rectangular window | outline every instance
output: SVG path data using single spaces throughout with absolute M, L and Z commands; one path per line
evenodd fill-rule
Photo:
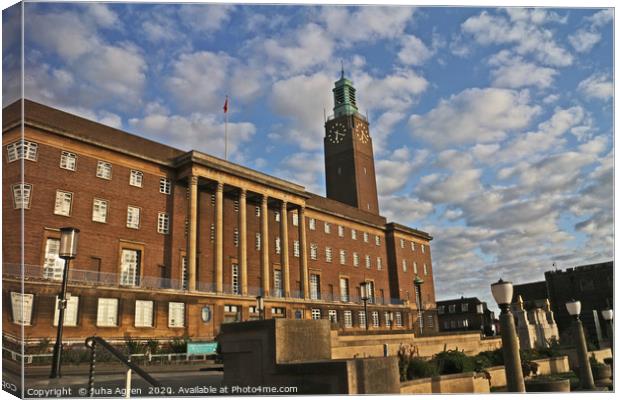
M 310 298 L 313 300 L 317 300 L 321 298 L 320 281 L 320 276 L 316 274 L 311 274 L 310 277 Z
M 162 212 L 158 213 L 158 222 L 157 229 L 158 233 L 164 234 L 168 234 L 169 232 L 169 215 L 166 213 Z
M 424 265 L 423 263 L 423 267 L 424 275 L 428 275 L 428 270 L 426 262 Z
M 353 253 L 353 266 L 357 267 L 358 265 L 359 267 L 359 257 L 358 253 L 354 252 Z
M 366 243 L 368 243 L 369 239 L 369 236 L 367 232 L 363 232 L 363 241 Z
M 366 255 L 365 258 L 365 265 L 367 269 L 370 269 L 371 267 L 371 259 L 369 255 Z
M 449 305 L 448 308 L 449 313 L 455 313 L 456 309 L 456 305 L 452 304 L 453 305 Z
M 171 193 L 171 181 L 164 177 L 160 178 L 159 188 L 159 192 L 168 195 L 172 194 Z
M 364 311 L 358 311 L 358 317 L 359 327 L 364 328 L 366 327 L 366 315 Z
M 381 238 L 379 236 L 375 236 L 375 240 L 376 246 L 380 246 L 381 244 Z
M 423 244 L 422 243 L 421 248 L 422 253 L 425 253 L 425 245 Z
M 97 320 L 96 325 L 99 327 L 114 327 L 118 325 L 118 298 L 98 298 L 97 316 Z
M 299 215 L 297 211 L 294 211 L 292 214 L 292 222 L 294 226 L 298 226 L 299 222 Z
M 380 326 L 379 316 L 379 312 L 377 311 L 372 311 L 371 315 L 372 319 L 372 326 L 376 328 Z
M 395 312 L 394 314 L 395 326 L 398 327 L 402 327 L 403 325 L 402 320 L 402 316 L 401 312 Z
M 428 315 L 427 318 L 427 327 L 432 328 L 434 325 L 434 317 L 432 315 Z
M 64 151 L 61 152 L 60 164 L 60 168 L 68 170 L 75 171 L 76 169 L 77 158 L 76 154 L 70 152 Z
M 411 244 L 411 250 L 414 251 L 415 251 L 415 242 L 412 241 Z
M 332 263 L 332 248 L 330 247 L 325 247 L 325 258 L 326 262 Z
M 235 227 L 233 231 L 233 242 L 235 247 L 238 247 L 239 245 L 239 229 Z
M 293 245 L 294 249 L 294 257 L 300 257 L 300 245 L 298 240 L 294 240 Z
M 142 251 L 130 249 L 122 249 L 121 258 L 121 262 L 120 285 L 125 286 L 138 287 L 140 284 L 140 274 L 141 252 Z
M 215 224 L 211 224 L 210 227 L 210 241 L 212 241 L 212 243 L 215 239 Z
M 143 300 L 135 300 L 135 316 L 134 323 L 135 327 L 153 327 L 153 301 Z
M 313 218 L 309 218 L 309 229 L 311 230 L 315 230 L 316 228 L 316 220 Z
M 48 238 L 46 241 L 45 255 L 43 275 L 45 279 L 61 280 L 63 275 L 64 267 L 64 260 L 59 257 L 60 243 L 59 239 L 52 238 Z
M 132 206 L 128 206 L 127 211 L 127 221 L 126 226 L 129 228 L 135 229 L 139 229 L 140 223 L 140 208 Z
M 24 325 L 28 326 L 31 325 L 32 314 L 34 298 L 34 294 L 24 294 L 17 292 L 11 292 L 11 302 L 13 318 L 13 322 L 20 325 Z
M 402 261 L 402 268 L 403 272 L 407 272 L 407 262 L 404 258 Z
M 14 203 L 14 209 L 30 209 L 30 201 L 32 189 L 32 184 L 22 183 L 24 184 L 16 184 L 12 186 Z
M 187 290 L 188 288 L 188 261 L 186 256 L 183 256 L 181 260 L 181 286 L 183 290 Z
M 103 161 L 98 161 L 97 165 L 96 176 L 100 178 L 109 180 L 112 179 L 112 166 L 110 163 Z
M 342 226 L 338 226 L 338 236 L 340 237 L 344 237 L 344 227 Z
M 256 206 L 255 209 L 255 215 L 256 217 L 260 217 L 261 215 L 261 210 L 260 206 Z
M 179 328 L 184 327 L 185 317 L 185 304 L 180 302 L 169 302 L 168 317 L 168 326 L 172 328 Z
M 281 215 L 279 211 L 275 211 L 274 213 L 274 217 L 276 222 L 280 222 L 281 217 L 279 216 Z
M 132 186 L 138 187 L 142 187 L 143 181 L 143 172 L 136 170 L 131 170 L 130 173 L 130 177 L 129 184 Z
M 340 258 L 340 264 L 344 265 L 345 263 L 346 265 L 346 251 L 341 249 L 339 254 Z
M 373 304 L 375 303 L 374 281 L 366 281 L 367 293 L 368 299 L 368 303 Z
M 64 326 L 77 326 L 78 306 L 79 301 L 79 297 L 75 296 L 70 296 L 67 300 L 64 317 Z M 54 317 L 53 322 L 53 326 L 57 326 L 59 318 L 59 309 L 58 311 L 59 299 L 56 295 L 55 300 Z
M 404 240 L 402 239 L 400 239 L 400 247 L 403 248 L 404 248 Z
M 239 212 L 239 202 L 238 200 L 234 200 L 233 202 L 233 206 L 234 212 Z
M 211 194 L 210 198 L 210 202 L 211 206 L 215 206 L 216 204 L 216 196 L 215 194 Z
M 238 264 L 232 264 L 231 269 L 231 284 L 232 294 L 236 294 L 236 295 L 240 294 L 239 279 L 239 268 Z
M 381 257 L 377 257 L 377 270 L 382 270 L 382 261 Z
M 351 232 L 351 236 L 352 240 L 357 240 L 357 231 L 354 229 L 352 229 Z
M 286 313 L 286 309 L 283 307 L 272 307 L 271 310 L 272 316 L 280 318 L 285 317 Z
M 92 216 L 92 220 L 96 222 L 106 223 L 107 222 L 108 200 L 98 199 L 95 198 L 93 201 Z
M 317 260 L 318 256 L 318 245 L 315 243 L 311 243 L 310 246 L 310 258 L 313 260 Z
M 37 161 L 38 144 L 33 142 L 27 141 L 22 139 L 16 142 L 7 145 L 7 156 L 8 162 L 12 162 L 23 158 L 27 160 L 33 161 Z
M 417 274 L 418 272 L 417 266 L 417 262 L 414 262 L 413 265 L 414 274 Z
M 350 301 L 349 290 L 349 280 L 346 278 L 340 278 L 340 298 L 342 302 L 348 302 Z
M 384 312 L 384 316 L 385 324 L 386 327 L 391 327 L 390 315 L 388 311 Z
M 255 236 L 255 244 L 256 250 L 260 250 L 261 248 L 261 235 L 260 233 L 256 233 Z
M 331 226 L 328 222 L 324 222 L 324 231 L 326 234 L 330 234 L 331 232 Z
M 274 284 L 274 293 L 275 297 L 283 297 L 282 282 L 282 274 L 281 270 L 274 270 L 274 276 L 273 274 Z
M 470 304 L 465 303 L 461 304 L 461 312 L 468 312 L 469 305 Z
M 70 216 L 71 212 L 72 204 L 72 199 L 73 193 L 57 190 L 56 193 L 55 205 L 54 210 L 54 214 L 59 215 L 66 216 Z
M 335 310 L 328 310 L 328 316 L 331 323 L 336 323 L 338 322 L 337 315 L 337 311 Z
M 311 315 L 313 320 L 320 320 L 321 318 L 321 310 L 319 309 L 312 309 L 311 311 Z
M 346 311 L 344 311 L 344 324 L 345 328 L 351 328 L 353 325 L 352 316 L 352 312 L 348 310 Z
M 274 242 L 275 244 L 275 253 L 279 255 L 280 253 L 281 255 L 281 241 L 280 237 L 276 237 Z
M 445 313 L 445 306 L 441 305 L 443 306 L 438 306 L 437 311 L 439 315 L 440 313 L 440 315 Z

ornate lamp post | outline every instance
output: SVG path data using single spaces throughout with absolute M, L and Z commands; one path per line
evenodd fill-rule
M 60 229 L 61 234 L 59 255 L 65 262 L 61 287 L 58 304 L 59 316 L 57 328 L 57 336 L 53 351 L 52 369 L 50 375 L 52 379 L 61 377 L 62 342 L 62 338 L 64 323 L 64 316 L 67 303 L 66 297 L 67 292 L 69 265 L 70 260 L 75 258 L 77 253 L 77 249 L 79 234 L 79 229 L 71 227 L 65 227 Z
M 613 356 L 613 333 L 614 335 L 613 328 L 613 310 L 611 309 L 607 309 L 602 311 L 602 314 L 603 318 L 607 323 L 607 329 L 610 345 L 610 349 Z
M 368 282 L 362 282 L 360 286 L 361 295 L 361 299 L 363 302 L 364 306 L 365 324 L 365 328 L 367 332 L 369 328 L 368 320 L 367 303 L 369 299 L 369 293 Z
M 260 320 L 264 320 L 265 319 L 264 310 L 264 300 L 262 296 L 260 295 L 259 294 L 256 298 L 256 306 L 259 313 L 259 318 Z
M 574 323 L 573 323 L 577 341 L 576 346 L 579 363 L 580 383 L 582 388 L 591 390 L 595 389 L 593 377 L 590 364 L 588 358 L 588 354 L 585 336 L 582 323 L 579 317 L 581 309 L 581 302 L 576 300 L 572 300 L 566 303 L 566 308 L 568 312 L 574 319 Z
M 507 387 L 508 392 L 525 392 L 525 388 L 519 350 L 519 345 L 515 327 L 514 319 L 510 309 L 510 305 L 513 295 L 513 286 L 511 282 L 506 282 L 501 279 L 499 281 L 491 285 L 492 295 L 499 306 L 501 311 L 500 318 L 500 328 L 502 340 L 503 358 L 504 358 Z

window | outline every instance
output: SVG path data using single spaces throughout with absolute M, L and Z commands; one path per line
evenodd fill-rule
M 352 229 L 351 232 L 351 236 L 352 240 L 357 240 L 357 231 L 354 229 Z
M 235 305 L 225 305 L 224 308 L 224 312 L 227 313 L 238 313 L 239 311 L 239 307 Z
M 309 218 L 309 229 L 311 230 L 315 230 L 316 226 L 316 220 L 313 218 Z
M 464 303 L 462 304 L 461 305 L 461 312 L 468 312 L 469 306 L 469 304 L 468 303 Z
M 96 176 L 100 178 L 109 180 L 112 179 L 112 166 L 110 163 L 103 161 L 98 161 L 97 165 Z
M 402 261 L 402 268 L 403 272 L 407 272 L 407 262 L 404 258 Z
M 332 262 L 332 248 L 330 247 L 325 247 L 325 258 L 326 262 Z
M 411 244 L 411 250 L 414 251 L 415 251 L 415 242 L 412 241 Z
M 140 271 L 141 255 L 141 251 L 137 250 L 129 249 L 122 249 L 121 258 L 121 265 L 120 284 L 123 286 L 131 286 L 135 287 L 139 286 L 140 282 Z
M 168 195 L 172 194 L 171 193 L 171 181 L 164 177 L 160 178 L 159 188 L 159 192 Z
M 437 308 L 438 314 L 444 314 L 445 312 L 445 306 L 441 305 L 443 306 L 438 306 L 438 310 Z
M 294 226 L 298 226 L 299 222 L 299 215 L 296 210 L 292 214 L 292 221 Z
M 261 208 L 258 206 L 256 206 L 255 209 L 255 215 L 256 217 L 260 217 L 261 215 Z
M 371 259 L 369 255 L 366 255 L 365 258 L 365 265 L 367 269 L 370 269 L 371 267 Z
M 414 262 L 413 264 L 413 268 L 414 274 L 417 274 L 418 272 L 417 266 L 417 262 Z
M 126 226 L 129 228 L 135 229 L 139 229 L 140 221 L 140 208 L 132 206 L 128 206 L 127 211 L 127 222 Z
M 215 224 L 211 224 L 210 227 L 210 241 L 212 241 L 212 243 L 215 239 Z
M 93 201 L 92 216 L 92 221 L 97 222 L 106 223 L 107 219 L 108 201 L 101 199 L 96 199 L 96 197 Z
M 349 302 L 350 301 L 349 290 L 349 280 L 346 278 L 340 278 L 340 297 L 341 301 L 345 302 Z
M 375 236 L 375 240 L 376 246 L 380 246 L 381 244 L 381 238 L 379 236 Z
M 76 170 L 77 157 L 76 154 L 70 152 L 64 151 L 61 152 L 60 164 L 60 168 L 69 170 L 74 171 Z
M 402 239 L 400 239 L 400 247 L 403 248 L 404 248 L 404 240 Z
M 7 156 L 8 162 L 12 162 L 23 158 L 32 161 L 36 161 L 37 159 L 38 144 L 36 143 L 24 140 L 20 140 L 7 145 Z
M 328 222 L 324 222 L 324 231 L 326 234 L 330 234 L 331 232 L 331 226 Z
M 317 300 L 321 298 L 320 293 L 320 276 L 316 274 L 311 274 L 310 277 L 310 298 L 313 300 Z
M 14 209 L 30 209 L 30 201 L 32 189 L 32 185 L 24 183 L 22 184 L 16 184 L 12 186 L 14 202 Z
M 239 279 L 239 268 L 238 264 L 232 264 L 231 267 L 231 288 L 232 294 L 236 294 L 236 295 L 240 294 Z
M 274 242 L 275 244 L 275 253 L 277 254 L 281 254 L 281 239 L 278 237 L 276 237 Z
M 344 237 L 344 227 L 342 226 L 338 226 L 338 236 L 340 237 Z
M 359 267 L 359 257 L 358 253 L 354 252 L 353 253 L 353 266 L 357 267 L 358 265 Z
M 162 212 L 158 213 L 158 222 L 157 229 L 158 233 L 164 234 L 168 234 L 169 232 L 169 215 L 166 213 Z
M 181 287 L 184 291 L 188 289 L 188 261 L 186 256 L 181 257 Z
M 143 300 L 135 300 L 135 316 L 134 323 L 135 327 L 153 327 L 153 301 Z
M 313 320 L 320 320 L 321 318 L 321 310 L 319 309 L 312 309 L 311 311 L 311 315 Z
M 238 247 L 239 245 L 239 231 L 237 227 L 236 226 L 233 230 L 233 243 L 235 247 Z
M 346 265 L 346 251 L 341 249 L 340 252 L 339 257 L 340 255 L 340 264 L 344 265 L 345 263 Z
M 358 311 L 358 315 L 359 327 L 365 328 L 366 326 L 366 315 L 364 311 Z
M 369 236 L 367 232 L 363 232 L 363 241 L 366 243 L 368 243 L 369 239 Z
M 428 270 L 426 262 L 424 265 L 423 263 L 423 267 L 424 275 L 428 275 Z
M 402 316 L 401 312 L 395 312 L 394 314 L 395 322 L 395 326 L 400 327 L 402 327 L 403 326 L 402 321 Z
M 382 270 L 382 261 L 381 257 L 377 257 L 377 270 Z
M 434 317 L 432 315 L 428 315 L 427 318 L 427 327 L 432 328 L 434 325 Z
M 273 317 L 277 317 L 282 318 L 280 317 L 285 317 L 286 313 L 286 309 L 283 307 L 272 307 L 271 309 L 271 313 Z
M 255 244 L 256 250 L 260 250 L 261 248 L 261 234 L 257 232 L 255 235 Z
M 453 305 L 449 305 L 448 308 L 449 313 L 455 313 L 456 307 L 456 305 L 452 304 Z
M 280 222 L 281 216 L 280 212 L 279 211 L 275 211 L 274 213 L 274 217 L 276 222 Z
M 375 302 L 374 282 L 372 281 L 366 281 L 366 282 L 368 301 L 370 304 L 374 304 Z
M 425 253 L 425 245 L 423 244 L 422 243 L 421 248 L 422 253 Z
M 97 316 L 97 320 L 96 325 L 99 327 L 114 327 L 118 325 L 118 298 L 98 298 Z
M 210 202 L 211 206 L 215 206 L 216 204 L 216 196 L 215 194 L 211 194 L 210 198 Z
M 348 310 L 346 311 L 344 311 L 344 324 L 345 328 L 350 328 L 353 326 L 352 317 L 352 312 Z
M 130 173 L 130 177 L 129 184 L 132 186 L 138 187 L 142 187 L 143 179 L 143 172 L 136 170 L 131 170 Z
M 239 212 L 239 202 L 238 200 L 234 200 L 233 202 L 233 206 L 234 212 Z
M 328 317 L 331 323 L 336 323 L 338 322 L 337 315 L 337 311 L 335 310 L 328 310 Z
M 45 279 L 61 280 L 63 275 L 64 267 L 64 262 L 59 256 L 60 240 L 55 238 L 48 238 L 46 241 L 45 255 L 44 264 L 43 275 Z
M 71 296 L 67 299 L 64 317 L 64 326 L 77 326 L 78 305 L 79 301 L 79 297 L 75 296 Z M 59 318 L 59 308 L 58 310 L 59 303 L 59 299 L 56 295 L 55 300 L 53 326 L 57 326 Z
M 294 250 L 293 248 L 294 257 L 300 257 L 300 247 L 299 240 L 294 240 L 293 244 Z
M 168 317 L 168 326 L 172 328 L 179 328 L 184 327 L 185 315 L 185 304 L 180 302 L 169 302 Z
M 448 330 L 450 327 L 450 325 L 448 321 L 444 321 L 443 326 L 445 330 Z
M 452 320 L 451 322 L 450 320 L 450 328 L 453 329 L 457 327 L 456 321 Z
M 372 326 L 376 328 L 380 326 L 379 321 L 379 312 L 377 311 L 373 311 L 371 314 L 372 322 Z
M 32 314 L 34 298 L 34 294 L 24 294 L 17 292 L 11 292 L 11 302 L 13 318 L 13 322 L 20 325 L 31 325 Z
M 311 243 L 310 246 L 310 258 L 313 260 L 317 260 L 318 256 L 318 245 L 315 243 Z
M 273 274 L 274 284 L 274 293 L 275 297 L 283 297 L 282 282 L 282 274 L 281 270 L 274 270 L 274 276 Z
M 56 193 L 55 205 L 54 210 L 54 214 L 59 215 L 66 216 L 70 216 L 71 212 L 72 203 L 72 199 L 73 193 L 57 190 Z

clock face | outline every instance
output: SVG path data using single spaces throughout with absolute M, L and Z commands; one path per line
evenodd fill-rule
M 367 126 L 364 124 L 358 124 L 358 127 L 356 131 L 356 135 L 359 141 L 360 141 L 365 144 L 368 143 L 369 139 L 370 139 Z
M 331 126 L 328 130 L 327 134 L 327 138 L 331 143 L 336 144 L 342 143 L 346 134 L 346 128 L 344 124 L 340 122 L 337 122 Z

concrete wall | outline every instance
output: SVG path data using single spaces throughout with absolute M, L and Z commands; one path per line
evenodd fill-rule
M 539 367 L 538 372 L 539 375 L 546 375 L 566 372 L 570 371 L 568 357 L 566 356 L 562 356 L 545 359 L 532 360 L 537 363 Z M 486 369 L 491 378 L 490 387 L 501 387 L 506 386 L 506 378 L 504 366 L 497 366 Z
M 448 393 L 490 393 L 489 381 L 482 374 L 471 372 L 466 373 L 445 375 L 437 377 L 419 379 L 401 383 L 400 390 L 400 394 Z
M 594 356 L 600 363 L 604 363 L 604 359 L 607 358 L 612 357 L 611 348 L 604 348 L 604 349 L 592 351 L 588 352 L 588 357 Z M 567 349 L 561 351 L 568 356 L 568 360 L 570 368 L 571 369 L 577 368 L 579 364 L 577 354 L 575 349 Z

